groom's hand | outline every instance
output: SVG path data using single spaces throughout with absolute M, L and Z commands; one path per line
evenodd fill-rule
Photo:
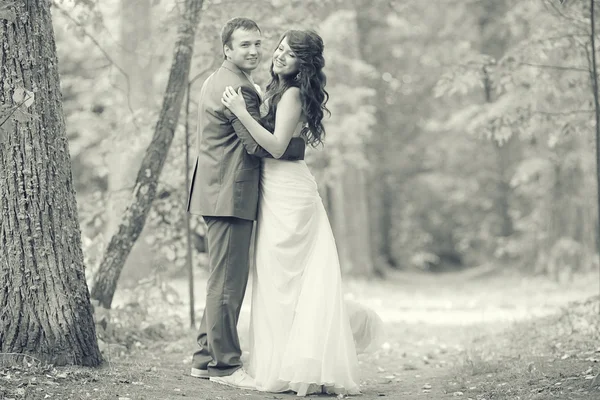
M 239 138 L 248 154 L 258 157 L 265 158 L 273 158 L 273 156 L 259 145 L 253 138 L 246 128 L 239 120 L 236 115 L 232 113 L 229 109 L 225 107 L 224 112 L 225 116 L 229 119 L 236 134 Z M 260 113 L 259 109 L 260 99 L 257 93 L 246 87 L 241 87 L 241 94 L 245 101 L 247 110 L 255 120 L 260 121 Z

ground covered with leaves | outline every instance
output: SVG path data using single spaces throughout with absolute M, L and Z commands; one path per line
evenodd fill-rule
M 460 397 L 467 399 L 600 399 L 600 379 L 594 379 L 600 371 L 600 311 L 597 293 L 598 277 L 581 277 L 566 286 L 544 280 L 502 276 L 475 277 L 455 274 L 437 277 L 401 274 L 385 282 L 346 281 L 346 289 L 349 296 L 376 309 L 386 323 L 386 341 L 378 351 L 360 355 L 363 399 L 446 399 Z M 170 319 L 136 303 L 121 306 L 111 313 L 107 329 L 100 328 L 101 345 L 106 361 L 100 369 L 74 368 L 56 368 L 44 365 L 33 358 L 8 354 L 0 355 L 0 399 L 179 399 L 183 398 L 227 400 L 232 399 L 292 399 L 294 394 L 268 394 L 232 389 L 189 376 L 190 355 L 195 349 L 193 330 L 185 329 L 173 306 Z M 240 322 L 242 347 L 246 341 L 245 331 L 249 315 L 246 307 Z M 202 278 L 197 287 L 202 300 Z M 179 302 L 180 311 L 185 315 L 185 304 Z

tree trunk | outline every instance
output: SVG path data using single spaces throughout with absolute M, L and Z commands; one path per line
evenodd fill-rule
M 144 115 L 144 110 L 152 108 L 153 82 L 153 72 L 149 60 L 151 31 L 151 7 L 150 0 L 121 0 L 121 66 L 125 74 L 120 81 L 121 92 L 123 96 L 121 108 L 127 116 L 126 121 L 115 134 L 112 143 L 114 151 L 109 152 L 107 166 L 109 170 L 108 185 L 108 193 L 106 237 L 111 237 L 116 231 L 130 199 L 130 192 L 135 183 L 135 179 L 150 138 L 147 132 L 141 132 L 135 121 L 138 113 Z M 140 236 L 134 245 L 123 269 L 123 275 L 136 280 L 147 276 L 152 265 L 152 250 L 145 240 L 146 233 L 143 229 Z
M 2 137 L 0 144 L 0 286 L 0 352 L 27 354 L 56 365 L 74 365 L 97 366 L 101 362 L 89 294 L 85 279 L 80 229 L 62 106 L 54 34 L 48 1 L 42 0 L 9 3 L 0 17 L 0 65 L 0 103 L 12 108 L 22 104 L 9 118 L 0 118 Z
M 496 234 L 503 237 L 508 237 L 514 232 L 514 226 L 510 212 L 510 199 L 512 195 L 510 184 L 510 168 L 515 158 L 519 157 L 520 149 L 518 145 L 518 139 L 517 135 L 512 135 L 505 144 L 493 138 L 493 144 L 497 160 L 497 191 L 494 199 L 495 209 L 498 214 L 499 228 Z M 507 43 L 506 37 L 498 39 L 498 23 L 506 12 L 506 6 L 505 0 L 483 1 L 479 24 L 482 39 L 481 46 L 481 52 L 487 54 L 498 60 L 505 54 Z M 486 103 L 494 103 L 497 99 L 497 95 L 493 90 L 492 78 L 484 69 L 484 98 Z
M 178 121 L 187 85 L 197 26 L 199 21 L 203 0 L 186 0 L 179 29 L 179 36 L 162 107 L 152 140 L 145 154 L 138 172 L 132 195 L 133 199 L 125 211 L 117 233 L 111 238 L 103 259 L 95 276 L 92 287 L 92 298 L 98 300 L 103 307 L 110 309 L 119 277 L 125 262 L 135 242 L 141 233 L 155 196 L 159 177 L 164 165 Z
M 388 167 L 389 157 L 388 148 L 392 142 L 391 133 L 397 134 L 394 128 L 391 128 L 385 110 L 390 107 L 384 102 L 386 89 L 379 76 L 370 83 L 377 92 L 375 99 L 377 122 L 374 129 L 377 133 L 372 136 L 368 150 L 368 157 L 372 166 L 371 174 L 368 180 L 369 204 L 371 227 L 371 245 L 375 258 L 387 266 L 394 268 L 398 266 L 392 251 L 393 211 L 392 191 L 390 187 L 390 176 L 392 172 Z M 372 30 L 377 28 L 381 17 L 381 11 L 371 7 L 368 0 L 357 0 L 355 4 L 358 41 L 357 47 L 359 57 L 381 71 L 380 61 L 370 55 L 369 47 L 371 42 Z M 382 265 L 377 264 L 375 267 L 381 276 L 386 271 Z
M 369 215 L 367 203 L 366 182 L 366 173 L 363 169 L 347 165 L 343 173 L 336 181 L 332 188 L 333 212 L 335 216 L 332 220 L 341 266 L 344 273 L 355 276 L 364 276 L 368 277 L 374 275 L 374 266 L 372 258 L 371 245 L 369 233 Z
M 597 220 L 597 226 L 600 230 L 600 105 L 598 81 L 597 52 L 596 47 L 595 8 L 595 4 L 594 0 L 590 0 L 590 29 L 591 61 L 591 77 L 593 93 L 595 116 L 595 130 L 596 164 L 596 182 L 597 186 L 596 201 L 598 217 Z M 595 378 L 596 381 L 600 375 L 600 373 Z M 596 242 L 596 249 L 597 251 L 598 242 Z M 600 257 L 600 252 L 598 254 Z
M 371 226 L 372 220 L 369 216 L 367 179 L 364 167 L 357 167 L 347 160 L 342 160 L 343 167 L 336 178 L 336 182 L 330 186 L 334 217 L 331 224 L 335 237 L 342 269 L 346 274 L 371 277 L 377 274 L 376 265 L 373 261 Z M 353 80 L 359 85 L 363 85 L 361 76 L 352 73 L 343 78 L 344 83 L 352 85 Z M 356 42 L 358 35 L 356 25 L 346 34 L 349 42 Z M 353 149 L 347 148 L 348 151 L 362 152 L 364 144 L 360 143 Z M 353 58 L 360 58 L 357 48 L 346 54 Z M 336 83 L 335 78 L 333 77 L 331 83 Z

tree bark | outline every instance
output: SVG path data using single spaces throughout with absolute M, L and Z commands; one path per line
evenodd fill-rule
M 0 352 L 26 354 L 56 365 L 75 365 L 96 366 L 100 364 L 101 358 L 97 343 L 91 303 L 85 278 L 80 228 L 63 113 L 54 34 L 48 0 L 31 0 L 24 2 L 14 2 L 4 9 L 0 21 L 0 104 L 14 110 L 15 106 L 22 104 L 9 118 L 2 118 L 0 149 L 0 288 Z
M 92 287 L 92 298 L 99 301 L 100 305 L 110 309 L 118 280 L 126 259 L 143 228 L 155 196 L 159 177 L 164 165 L 178 121 L 187 84 L 194 44 L 196 31 L 200 16 L 203 0 L 186 0 L 181 22 L 179 28 L 179 36 L 162 107 L 152 140 L 145 154 L 138 172 L 130 204 L 125 211 L 117 233 L 111 238 L 103 259 L 95 276 Z

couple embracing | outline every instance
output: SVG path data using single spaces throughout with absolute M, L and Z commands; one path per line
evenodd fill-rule
M 205 82 L 200 92 L 198 126 L 198 155 L 188 202 L 188 212 L 203 216 L 205 221 L 210 274 L 207 283 L 206 304 L 197 339 L 199 349 L 193 356 L 191 375 L 233 387 L 271 392 L 293 391 L 301 396 L 314 393 L 359 394 L 357 349 L 355 343 L 369 341 L 375 329 L 364 328 L 379 326 L 378 316 L 368 309 L 354 306 L 359 323 L 350 323 L 349 306 L 343 299 L 340 265 L 333 234 L 315 180 L 304 161 L 305 145 L 318 146 L 324 138 L 323 120 L 328 96 L 325 87 L 323 42 L 317 32 L 291 29 L 283 35 L 272 55 L 271 78 L 263 99 L 253 82 L 251 73 L 260 64 L 262 53 L 261 31 L 254 21 L 244 18 L 233 18 L 223 28 L 221 34 L 225 61 Z M 249 360 L 243 367 L 237 325 L 251 266 L 253 274 L 251 308 Z M 254 246 L 254 260 L 249 260 L 250 246 Z M 255 225 L 254 244 L 250 240 Z

